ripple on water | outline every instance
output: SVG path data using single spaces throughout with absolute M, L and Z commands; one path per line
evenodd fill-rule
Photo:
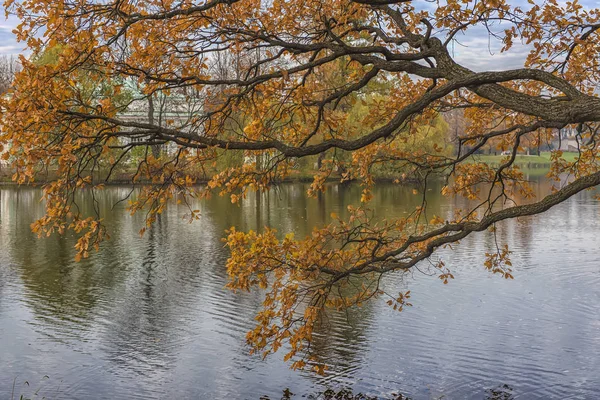
M 599 209 L 586 195 L 551 210 L 545 217 L 510 221 L 499 227 L 498 240 L 511 248 L 516 280 L 508 282 L 484 271 L 481 254 L 494 249 L 494 237 L 485 233 L 465 239 L 453 252 L 443 251 L 439 254 L 458 278 L 446 285 L 419 272 L 392 275 L 383 280 L 388 292 L 412 290 L 412 306 L 400 314 L 378 302 L 344 313 L 328 312 L 324 325 L 316 330 L 313 347 L 330 369 L 324 377 L 289 371 L 279 354 L 265 361 L 248 353 L 244 337 L 262 300 L 260 293 L 233 293 L 224 289 L 227 279 L 224 265 L 227 254 L 220 239 L 225 228 L 235 223 L 247 230 L 269 223 L 280 230 L 305 230 L 332 211 L 342 213 L 345 207 L 338 199 L 361 193 L 341 187 L 326 193 L 319 201 L 303 201 L 295 189 L 285 187 L 266 211 L 267 198 L 232 207 L 221 199 L 200 203 L 204 218 L 191 225 L 181 220 L 184 211 L 172 206 L 142 239 L 136 234 L 143 221 L 118 208 L 107 221 L 113 227 L 113 239 L 93 260 L 74 264 L 71 239 L 36 241 L 29 231 L 30 217 L 41 212 L 34 196 L 21 194 L 19 215 L 11 207 L 18 194 L 3 190 L 0 217 L 0 332 L 3 345 L 0 360 L 0 376 L 51 375 L 51 382 L 59 382 L 62 398 L 257 398 L 265 393 L 276 399 L 287 386 L 295 393 L 315 393 L 327 386 L 350 386 L 365 393 L 384 395 L 400 392 L 416 399 L 483 399 L 494 393 L 511 393 L 515 399 L 557 398 L 592 399 L 600 389 L 600 314 L 597 307 L 600 302 Z M 390 187 L 380 194 L 382 211 L 404 215 L 398 200 L 403 198 L 402 188 Z M 0 398 L 10 389 L 0 381 Z M 452 212 L 452 204 L 441 204 L 444 213 Z

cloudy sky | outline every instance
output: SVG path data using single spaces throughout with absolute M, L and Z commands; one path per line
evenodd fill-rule
M 490 40 L 486 31 L 483 28 L 470 31 L 469 36 L 459 37 L 459 43 L 455 44 L 452 50 L 457 61 L 470 68 L 479 71 L 521 67 L 528 50 L 525 46 L 515 45 L 509 53 L 500 53 L 501 43 L 495 40 Z M 0 55 L 7 54 L 17 54 L 25 52 L 24 43 L 17 43 L 12 31 L 18 23 L 18 19 L 14 15 L 4 20 L 4 10 L 2 6 L 3 0 L 0 0 Z M 600 0 L 580 0 L 579 3 L 588 8 L 600 7 Z M 514 5 L 526 5 L 526 0 L 513 0 Z M 431 3 L 422 3 L 427 8 L 432 7 Z M 536 2 L 541 2 L 541 0 L 536 0 Z
M 4 18 L 4 9 L 1 4 L 2 0 L 0 0 L 0 55 L 5 54 L 18 54 L 23 52 L 24 45 L 20 43 L 17 43 L 14 35 L 12 31 L 18 23 L 18 19 L 12 15 L 7 19 Z

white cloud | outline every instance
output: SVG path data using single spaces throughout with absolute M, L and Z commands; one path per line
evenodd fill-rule
M 15 36 L 12 31 L 19 23 L 19 19 L 11 15 L 7 19 L 4 16 L 5 11 L 0 1 L 0 55 L 11 54 L 17 54 L 22 53 L 25 46 L 23 43 L 18 43 Z
M 0 45 L 0 55 L 14 55 L 21 54 L 23 49 L 22 50 L 22 46 L 6 46 Z
M 500 50 L 503 45 L 495 39 L 487 37 L 487 31 L 485 34 L 466 38 L 450 46 L 450 50 L 457 62 L 470 69 L 477 71 L 486 71 L 518 68 L 522 68 L 530 48 L 519 43 L 515 43 L 511 49 L 507 52 L 501 53 Z

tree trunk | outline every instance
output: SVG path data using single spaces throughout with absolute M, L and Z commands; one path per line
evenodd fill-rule
M 148 96 L 148 123 L 152 125 L 154 125 L 155 117 L 155 112 L 154 105 L 153 96 L 152 94 Z M 151 148 L 152 154 L 155 158 L 159 158 L 160 156 L 160 145 L 152 145 Z

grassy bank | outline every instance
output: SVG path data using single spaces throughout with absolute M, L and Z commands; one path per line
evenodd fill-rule
M 551 152 L 543 152 L 539 155 L 517 155 L 515 162 L 521 169 L 531 175 L 540 176 L 545 175 L 549 170 L 551 163 Z M 312 181 L 315 175 L 318 171 L 313 168 L 314 164 L 311 160 L 307 160 L 298 164 L 298 170 L 283 181 L 290 182 L 303 182 Z M 507 156 L 497 155 L 489 155 L 482 154 L 472 156 L 467 160 L 471 162 L 482 162 L 493 166 L 497 166 L 506 161 Z M 110 180 L 105 183 L 114 185 L 123 184 L 130 184 L 132 176 L 136 173 L 132 168 L 131 171 L 123 170 L 113 175 Z M 11 179 L 12 173 L 9 167 L 3 166 L 0 170 L 0 184 L 15 184 Z M 397 175 L 397 171 L 391 177 L 391 171 L 383 170 L 374 171 L 375 179 L 381 181 L 392 181 Z M 52 171 L 48 171 L 47 175 L 37 177 L 37 184 L 42 184 L 57 178 Z M 568 152 L 564 152 L 563 157 L 566 161 L 571 162 L 575 161 L 578 157 L 578 153 Z M 332 173 L 329 180 L 340 180 L 339 173 Z M 208 180 L 200 178 L 197 183 L 204 183 Z M 141 180 L 137 183 L 142 184 L 150 183 Z
M 517 155 L 515 162 L 517 165 L 536 164 L 549 166 L 551 163 L 551 152 L 541 152 L 541 155 Z M 508 156 L 496 155 L 482 155 L 475 155 L 470 158 L 474 161 L 481 162 L 493 165 L 497 165 L 506 160 Z M 568 162 L 574 162 L 580 154 L 574 152 L 564 152 L 562 157 Z

